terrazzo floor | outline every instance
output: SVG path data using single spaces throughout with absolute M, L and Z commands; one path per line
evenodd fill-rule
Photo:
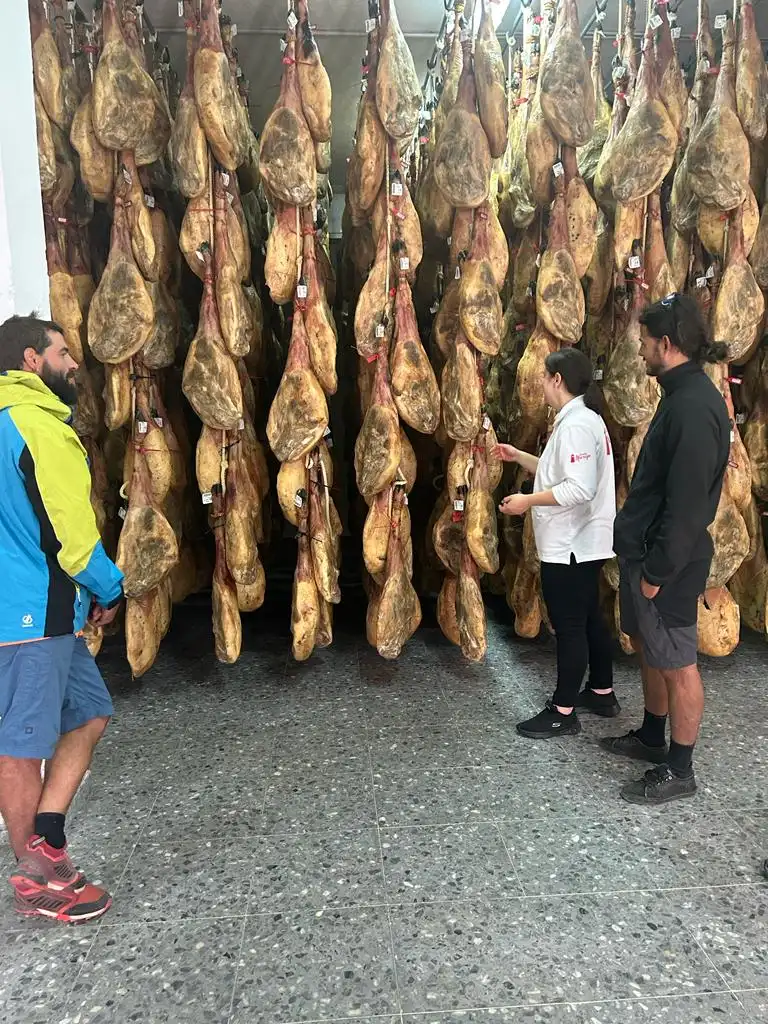
M 653 811 L 623 805 L 617 788 L 640 771 L 599 751 L 598 737 L 636 725 L 643 702 L 633 661 L 617 661 L 617 690 L 625 711 L 614 723 L 585 716 L 582 736 L 541 744 L 518 738 L 513 724 L 538 709 L 551 690 L 554 656 L 552 641 L 519 642 L 502 611 L 489 622 L 489 659 L 480 667 L 467 666 L 435 629 L 422 629 L 396 663 L 385 663 L 367 647 L 359 622 L 338 631 L 334 646 L 299 667 L 289 659 L 287 637 L 249 626 L 238 666 L 219 666 L 210 653 L 209 623 L 202 609 L 181 610 L 155 669 L 138 685 L 129 682 L 120 650 L 107 650 L 102 669 L 116 696 L 116 715 L 70 821 L 70 844 L 79 864 L 114 891 L 114 908 L 100 924 L 73 928 L 15 919 L 8 897 L 0 904 L 0 1024 L 278 1024 L 355 1019 L 363 1024 L 757 1024 L 768 1021 L 768 889 L 759 872 L 768 851 L 768 644 L 747 637 L 733 658 L 703 664 L 709 703 L 697 760 L 700 793 L 696 799 Z

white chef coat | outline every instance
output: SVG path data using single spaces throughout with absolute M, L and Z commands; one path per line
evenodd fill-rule
M 540 560 L 551 563 L 569 564 L 573 553 L 578 563 L 613 557 L 613 525 L 616 513 L 613 455 L 608 431 L 601 417 L 585 406 L 583 397 L 576 397 L 567 403 L 556 416 L 552 432 L 539 461 L 534 483 L 534 492 L 552 491 L 558 506 L 535 506 L 531 509 L 535 537 Z

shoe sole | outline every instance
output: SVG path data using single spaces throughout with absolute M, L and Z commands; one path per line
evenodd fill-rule
M 620 794 L 622 799 L 626 802 L 634 805 L 647 806 L 658 806 L 681 799 L 691 798 L 697 795 L 697 789 L 691 792 L 679 793 L 662 798 L 649 798 L 630 795 L 625 795 L 622 791 Z
M 663 753 L 653 756 L 649 756 L 641 752 L 636 753 L 629 751 L 617 749 L 602 740 L 598 743 L 601 749 L 616 756 L 631 760 L 658 765 L 665 764 L 668 756 L 668 751 L 666 747 L 663 749 Z
M 47 910 L 37 908 L 29 910 L 25 910 L 17 907 L 16 912 L 17 916 L 28 918 L 41 917 L 49 920 L 53 920 L 71 925 L 83 924 L 98 919 L 108 912 L 112 905 L 112 897 L 104 907 L 89 913 L 80 915 L 72 916 L 65 912 L 45 911 Z
M 578 706 L 578 710 L 583 713 L 586 712 L 605 719 L 611 719 L 619 716 L 621 712 L 621 708 L 620 705 L 612 705 L 606 708 L 600 709 L 590 706 Z
M 522 737 L 538 740 L 556 739 L 565 736 L 580 734 L 582 730 L 580 724 L 578 728 L 572 728 L 562 731 L 541 733 L 522 729 L 518 726 L 516 730 Z

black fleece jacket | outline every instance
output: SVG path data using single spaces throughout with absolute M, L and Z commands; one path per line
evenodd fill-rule
M 638 459 L 628 496 L 614 523 L 614 550 L 619 557 L 643 563 L 643 576 L 652 585 L 662 586 L 670 581 L 690 562 L 712 557 L 714 547 L 706 528 L 714 521 L 729 457 L 731 424 L 724 398 L 701 367 L 689 361 L 658 377 L 664 394 L 649 428 Z

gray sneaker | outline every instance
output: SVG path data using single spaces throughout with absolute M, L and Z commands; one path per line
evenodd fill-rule
M 621 797 L 627 802 L 640 805 L 658 805 L 683 798 L 693 797 L 698 789 L 693 772 L 690 777 L 682 778 L 674 774 L 666 764 L 647 771 L 642 779 L 624 786 L 621 790 Z

